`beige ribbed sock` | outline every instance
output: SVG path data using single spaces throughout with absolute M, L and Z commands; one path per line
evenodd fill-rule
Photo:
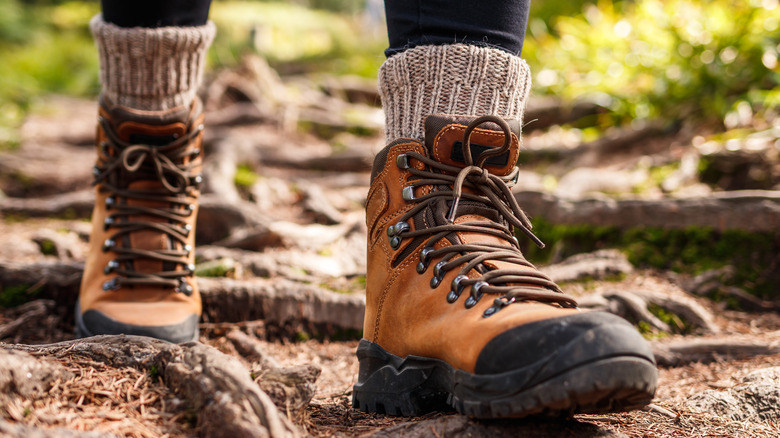
M 142 110 L 163 110 L 183 105 L 189 105 L 193 100 L 202 77 L 206 52 L 216 34 L 216 26 L 211 22 L 199 27 L 124 28 L 104 21 L 101 15 L 97 15 L 89 23 L 99 51 L 100 75 L 104 95 L 114 104 Z
M 435 113 L 480 116 L 489 114 L 501 116 L 508 119 L 522 119 L 523 113 L 531 82 L 530 71 L 524 60 L 499 49 L 463 44 L 421 46 L 409 49 L 388 59 L 379 70 L 379 87 L 386 120 L 386 135 L 389 142 L 403 136 L 420 140 L 424 138 L 423 123 L 425 116 Z

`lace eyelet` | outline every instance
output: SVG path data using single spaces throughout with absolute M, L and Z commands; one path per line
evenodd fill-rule
M 104 231 L 108 230 L 108 229 L 114 225 L 114 221 L 115 222 L 113 217 L 107 217 L 104 221 Z
M 430 287 L 433 289 L 437 288 L 441 283 L 442 281 L 441 277 L 433 276 L 430 281 Z
M 104 268 L 104 272 L 105 274 L 109 274 L 119 267 L 119 263 L 115 260 L 110 260 Z
M 118 278 L 116 277 L 115 277 L 103 283 L 102 287 L 103 291 L 111 291 L 118 290 L 121 286 Z
M 103 252 L 105 252 L 116 246 L 116 242 L 112 239 L 106 239 L 103 244 L 102 248 Z
M 447 296 L 447 301 L 450 303 L 454 303 L 460 296 L 465 286 L 461 283 L 464 281 L 469 279 L 469 277 L 461 274 L 455 277 L 452 281 L 451 285 L 451 289 Z
M 425 247 L 420 253 L 419 257 L 420 261 L 417 265 L 417 272 L 420 274 L 424 273 L 427 269 L 429 265 L 431 257 L 430 254 L 434 251 L 434 247 Z
M 93 166 L 92 171 L 93 176 L 95 177 L 99 177 L 101 173 L 101 171 L 99 167 L 95 166 Z
M 415 199 L 414 192 L 414 187 L 412 186 L 407 186 L 402 189 L 402 199 L 405 201 L 412 201 Z
M 116 199 L 113 197 L 107 197 L 105 201 L 105 207 L 106 209 L 110 209 L 114 207 L 116 204 Z
M 494 305 L 485 310 L 482 317 L 488 317 L 496 313 L 503 308 L 515 302 L 517 300 L 513 297 L 508 299 L 505 295 L 494 300 Z
M 396 160 L 396 164 L 398 168 L 404 170 L 409 169 L 410 165 L 409 164 L 409 159 L 407 155 L 405 154 L 401 154 L 397 156 Z
M 194 272 L 196 268 L 195 264 L 190 263 L 185 266 L 186 270 L 187 270 L 194 273 Z
M 442 270 L 443 266 L 448 262 L 444 261 L 440 261 L 434 266 L 433 275 L 437 277 L 443 277 L 444 273 Z
M 387 234 L 389 237 L 390 246 L 394 249 L 396 249 L 401 246 L 402 239 L 400 236 L 400 234 L 409 230 L 410 226 L 407 222 L 403 221 L 399 221 L 394 225 L 389 226 L 387 230 Z
M 195 186 L 199 185 L 203 182 L 203 178 L 202 175 L 197 175 L 192 178 L 192 181 Z
M 186 281 L 183 277 L 178 280 L 180 281 L 179 286 L 174 290 L 177 292 L 182 293 L 188 296 L 192 295 L 192 294 L 194 290 L 192 286 L 188 283 Z
M 188 244 L 186 245 L 184 245 L 183 249 L 189 254 L 192 250 L 192 246 Z
M 475 306 L 483 295 L 480 291 L 481 288 L 489 284 L 483 281 L 479 281 L 472 286 L 472 291 L 465 303 L 464 303 L 466 308 L 469 309 Z

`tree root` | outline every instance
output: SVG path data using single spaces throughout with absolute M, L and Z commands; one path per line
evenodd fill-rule
M 58 358 L 66 358 L 70 356 L 83 356 L 113 367 L 132 367 L 153 374 L 158 374 L 169 389 L 185 400 L 189 408 L 197 412 L 198 418 L 197 422 L 203 436 L 216 437 L 295 437 L 301 434 L 285 415 L 281 415 L 272 401 L 253 381 L 248 370 L 235 358 L 226 355 L 211 347 L 195 342 L 176 345 L 148 338 L 121 335 L 117 336 L 99 336 L 78 340 L 38 346 L 22 345 L 1 345 L 1 349 L 23 351 L 35 356 L 52 356 Z

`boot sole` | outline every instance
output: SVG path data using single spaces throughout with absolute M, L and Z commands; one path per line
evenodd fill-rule
M 552 416 L 568 416 L 578 413 L 599 413 L 627 411 L 643 407 L 653 399 L 658 374 L 655 365 L 645 357 L 624 355 L 600 358 L 558 372 L 545 380 L 528 385 L 522 376 L 525 369 L 500 374 L 478 375 L 455 369 L 441 360 L 417 356 L 399 357 L 387 352 L 378 345 L 363 339 L 358 346 L 357 355 L 360 362 L 359 382 L 353 388 L 353 407 L 366 412 L 376 412 L 390 415 L 417 416 L 433 411 L 454 411 L 479 419 L 518 418 L 531 415 Z

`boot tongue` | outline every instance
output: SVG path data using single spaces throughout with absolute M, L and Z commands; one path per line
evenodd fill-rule
M 163 111 L 146 111 L 117 106 L 109 111 L 112 122 L 117 136 L 124 141 L 136 144 L 159 145 L 165 145 L 186 134 L 191 111 L 190 107 L 179 107 Z
M 464 133 L 468 124 L 477 118 L 476 116 L 464 116 L 437 114 L 426 117 L 424 125 L 425 131 L 425 145 L 431 158 L 443 164 L 464 168 L 466 164 L 463 148 Z M 501 155 L 491 157 L 487 159 L 484 166 L 490 173 L 500 176 L 506 176 L 513 170 L 518 159 L 519 151 L 519 139 L 522 126 L 520 120 L 512 119 L 507 121 L 512 132 L 512 138 L 509 150 Z M 492 148 L 500 148 L 504 142 L 504 133 L 498 125 L 489 122 L 482 124 L 471 132 L 470 147 L 472 160 L 476 160 L 482 152 Z

